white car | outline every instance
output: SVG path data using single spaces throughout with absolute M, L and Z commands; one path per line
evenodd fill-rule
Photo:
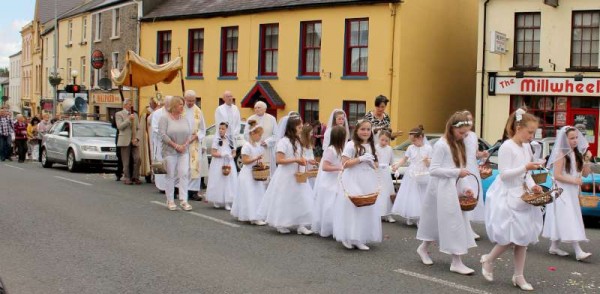
M 238 171 L 242 168 L 243 164 L 242 164 L 240 155 L 242 146 L 247 142 L 244 138 L 244 131 L 246 127 L 246 122 L 241 122 L 240 127 L 240 133 L 235 137 L 235 141 L 236 155 L 235 160 Z M 206 137 L 202 140 L 204 140 L 204 146 L 206 146 L 208 155 L 207 155 L 210 162 L 211 156 L 211 152 L 210 152 L 212 144 L 214 137 L 218 130 L 217 125 L 213 125 L 208 127 L 206 131 Z

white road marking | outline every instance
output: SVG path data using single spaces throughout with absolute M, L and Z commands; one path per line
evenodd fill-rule
M 463 285 L 448 281 L 429 276 L 422 274 L 402 269 L 395 269 L 394 272 L 421 279 L 459 290 L 471 293 L 482 294 L 491 294 L 488 292 Z
M 17 169 L 22 170 L 24 170 L 24 168 L 19 167 L 8 164 L 5 164 L 5 166 L 6 166 Z
M 88 183 L 75 180 L 70 179 L 68 178 L 57 176 L 53 176 L 56 178 L 72 182 L 77 183 L 82 185 L 91 186 L 93 185 L 89 183 Z
M 192 212 L 186 212 L 188 213 L 202 218 L 216 222 L 225 225 L 235 228 L 239 228 L 241 226 L 234 223 L 229 222 L 203 214 L 191 211 Z M 151 203 L 167 207 L 166 203 L 161 202 L 157 201 L 151 201 Z

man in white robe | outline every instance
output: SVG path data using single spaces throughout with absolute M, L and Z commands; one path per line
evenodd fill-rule
M 168 114 L 166 110 L 171 100 L 172 96 L 166 96 L 164 100 L 164 106 L 159 108 L 152 113 L 148 118 L 150 122 L 151 128 L 151 141 L 152 161 L 163 161 L 162 152 L 162 140 L 159 131 L 159 122 L 161 117 Z M 154 179 L 155 185 L 161 192 L 165 190 L 166 184 L 166 175 L 162 174 L 155 174 Z
M 222 122 L 228 123 L 228 129 L 227 134 L 230 140 L 235 143 L 236 139 L 240 132 L 240 128 L 241 120 L 240 113 L 236 105 L 233 104 L 233 94 L 229 91 L 225 91 L 222 98 L 225 103 L 216 108 L 215 114 L 215 125 L 218 126 Z
M 275 170 L 275 148 L 277 141 L 275 130 L 276 130 L 277 124 L 275 117 L 267 113 L 266 114 L 267 107 L 266 103 L 259 101 L 254 105 L 254 110 L 255 114 L 249 117 L 247 121 L 255 120 L 259 126 L 261 126 L 263 130 L 263 134 L 261 138 L 261 144 L 265 149 L 263 157 L 263 163 L 273 167 L 270 170 L 272 176 Z M 245 128 L 244 135 L 245 140 L 249 142 L 249 128 Z
M 192 131 L 192 135 L 191 142 L 189 146 L 190 157 L 190 167 L 188 183 L 188 196 L 190 200 L 200 201 L 201 199 L 198 194 L 201 187 L 201 170 L 202 148 L 202 141 L 206 134 L 206 127 L 202 112 L 196 104 L 196 94 L 192 89 L 185 92 L 184 98 L 185 100 L 184 115 L 189 124 Z

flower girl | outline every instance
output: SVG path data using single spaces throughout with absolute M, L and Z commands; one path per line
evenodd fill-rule
M 379 178 L 377 167 L 377 157 L 375 153 L 375 144 L 370 121 L 360 120 L 353 131 L 352 141 L 346 143 L 342 156 L 342 162 L 344 170 L 341 179 L 344 195 L 337 196 L 334 220 L 334 237 L 348 249 L 353 249 L 354 246 L 361 250 L 370 250 L 366 243 L 378 243 L 382 241 L 381 208 L 377 205 L 356 207 L 347 195 L 365 195 L 374 191 L 381 192 L 381 182 Z
M 342 169 L 342 164 L 341 162 L 343 149 L 346 142 L 346 129 L 340 126 L 334 126 L 331 132 L 331 138 L 329 147 L 324 151 L 319 172 L 317 178 L 314 191 L 315 199 L 315 206 L 313 212 L 313 217 L 311 229 L 323 237 L 328 237 L 332 235 L 333 231 L 333 222 L 335 203 L 337 197 L 343 197 L 343 191 L 341 191 L 338 180 L 339 173 Z
M 351 139 L 350 138 L 349 124 L 348 123 L 345 111 L 341 109 L 334 109 L 330 115 L 328 122 L 327 120 L 327 125 L 323 139 L 323 148 L 325 151 L 330 144 L 332 138 L 330 138 L 333 127 L 338 126 L 345 128 L 346 134 L 345 142 Z
M 284 234 L 290 233 L 290 228 L 296 227 L 298 234 L 310 235 L 314 233 L 305 226 L 310 225 L 312 221 L 313 197 L 311 188 L 308 182 L 298 183 L 295 177 L 295 173 L 299 170 L 299 166 L 305 166 L 307 162 L 302 156 L 303 152 L 299 137 L 302 129 L 302 124 L 300 118 L 294 115 L 287 118 L 284 136 L 277 144 L 276 151 L 276 162 L 278 166 L 271 180 L 259 209 L 259 218 L 264 219 L 271 227 L 275 227 L 279 233 Z
M 235 148 L 231 139 L 227 135 L 228 124 L 222 121 L 219 125 L 218 135 L 213 138 L 211 154 L 212 157 L 209 170 L 209 180 L 206 193 L 207 201 L 212 202 L 215 208 L 219 208 L 225 206 L 225 210 L 230 210 L 234 198 L 237 193 L 237 169 L 234 161 L 235 155 Z M 225 176 L 224 167 L 230 166 L 230 173 Z
M 399 215 L 406 219 L 406 224 L 411 225 L 419 221 L 421 213 L 421 205 L 424 198 L 429 180 L 429 170 L 430 158 L 433 150 L 430 144 L 426 140 L 424 133 L 423 127 L 420 126 L 409 131 L 409 137 L 412 144 L 407 149 L 402 159 L 392 167 L 395 172 L 399 166 L 404 165 L 407 161 L 410 164 L 405 172 L 392 209 L 392 213 Z
M 390 168 L 393 163 L 393 152 L 390 146 L 391 137 L 391 133 L 385 130 L 384 130 L 379 133 L 379 142 L 376 146 L 376 155 L 377 153 L 379 171 L 381 175 L 382 190 L 377 200 L 377 205 L 379 205 L 381 210 L 381 215 L 385 221 L 392 223 L 396 222 L 394 218 L 391 216 L 393 203 L 392 204 L 391 195 L 395 196 L 396 192 L 394 187 L 393 180 L 390 173 Z
M 315 160 L 314 152 L 313 135 L 313 127 L 309 124 L 305 124 L 302 129 L 300 136 L 300 142 L 302 146 L 304 152 L 302 156 L 308 161 L 305 167 L 301 168 L 302 171 L 308 171 L 314 169 L 318 169 L 318 164 Z M 315 177 L 309 177 L 308 181 L 311 187 L 314 188 L 315 182 Z
M 252 168 L 263 159 L 264 148 L 260 145 L 263 129 L 255 120 L 248 121 L 249 134 L 249 142 L 245 143 L 241 150 L 242 161 L 244 165 L 239 174 L 238 183 L 238 193 L 232 206 L 231 214 L 240 221 L 249 221 L 253 224 L 261 226 L 267 224 L 257 216 L 258 207 L 262 200 L 266 190 L 264 182 L 254 180 L 252 173 Z

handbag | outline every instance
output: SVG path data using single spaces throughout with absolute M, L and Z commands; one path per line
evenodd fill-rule
M 157 174 L 166 174 L 167 172 L 166 164 L 166 160 L 162 159 L 164 160 L 160 161 L 156 160 L 152 162 L 151 167 L 152 173 L 156 175 Z

